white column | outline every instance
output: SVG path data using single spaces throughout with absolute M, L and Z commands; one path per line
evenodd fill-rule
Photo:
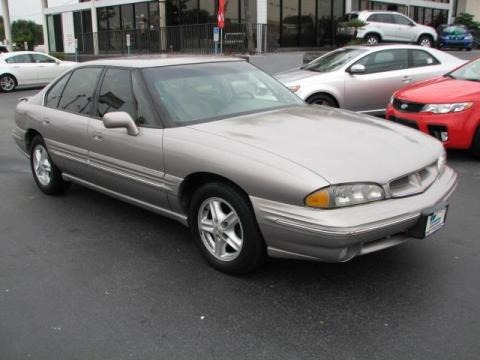
M 267 28 L 263 25 L 267 24 L 267 0 L 257 0 L 257 18 L 253 19 L 257 25 L 256 49 L 256 53 L 262 53 L 262 47 L 265 53 L 267 50 L 266 45 L 267 47 Z
M 7 48 L 10 52 L 11 51 L 13 50 L 12 45 L 13 41 L 12 39 L 11 26 L 9 13 L 8 0 L 2 0 L 4 27 L 5 35 L 7 43 Z
M 91 0 L 91 9 L 92 29 L 92 35 L 93 41 L 94 55 L 98 55 L 99 54 L 98 33 L 98 26 L 97 15 L 96 2 L 95 0 Z
M 43 31 L 44 44 L 46 52 L 50 52 L 49 45 L 48 31 L 47 22 L 45 11 L 48 7 L 48 0 L 41 0 L 42 19 Z
M 345 13 L 348 13 L 352 11 L 352 0 L 346 0 L 345 3 Z
M 159 40 L 161 45 L 160 50 L 163 51 L 167 50 L 166 37 L 166 5 L 165 0 L 159 0 Z

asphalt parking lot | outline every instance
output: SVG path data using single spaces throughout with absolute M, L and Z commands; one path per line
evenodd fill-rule
M 44 196 L 34 184 L 27 161 L 16 148 L 11 137 L 15 104 L 19 98 L 33 94 L 39 90 L 24 90 L 0 96 L 0 359 L 358 359 L 478 359 L 480 355 L 480 200 L 480 163 L 465 152 L 449 152 L 449 164 L 460 174 L 460 184 L 452 198 L 446 227 L 428 239 L 414 241 L 395 248 L 358 258 L 346 264 L 327 264 L 271 259 L 260 272 L 244 277 L 227 276 L 212 269 L 203 261 L 184 227 L 173 221 L 75 185 L 63 197 Z

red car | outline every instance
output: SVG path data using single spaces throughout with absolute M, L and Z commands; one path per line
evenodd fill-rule
M 386 112 L 386 119 L 414 128 L 431 135 L 442 141 L 446 148 L 465 149 L 470 149 L 476 157 L 480 157 L 480 59 L 476 59 L 441 77 L 413 84 L 394 93 Z

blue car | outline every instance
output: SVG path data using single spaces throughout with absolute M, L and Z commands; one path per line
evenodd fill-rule
M 454 48 L 465 49 L 468 51 L 472 50 L 474 40 L 472 35 L 465 26 L 459 25 L 452 25 L 450 26 L 444 26 L 439 30 L 438 45 L 439 48 Z

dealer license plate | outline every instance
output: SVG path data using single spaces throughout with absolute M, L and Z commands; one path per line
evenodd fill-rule
M 430 235 L 441 228 L 445 223 L 446 216 L 447 212 L 447 208 L 446 207 L 444 208 L 436 211 L 428 216 L 426 224 L 425 232 L 425 236 L 429 236 Z

